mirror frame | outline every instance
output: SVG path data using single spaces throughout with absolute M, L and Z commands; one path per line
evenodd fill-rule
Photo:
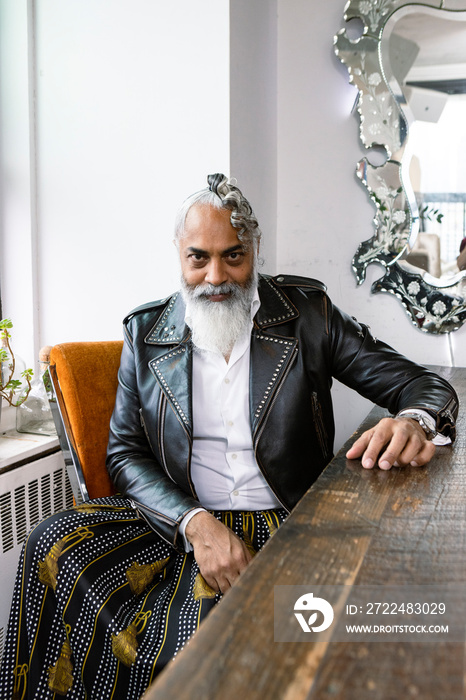
M 360 139 L 366 149 L 384 150 L 385 163 L 373 166 L 365 156 L 357 165 L 356 174 L 367 190 L 376 210 L 373 220 L 375 231 L 373 236 L 359 245 L 351 263 L 359 286 L 364 282 L 368 264 L 377 263 L 385 268 L 385 275 L 372 284 L 371 291 L 390 293 L 399 299 L 415 327 L 422 331 L 439 334 L 458 330 L 466 320 L 466 275 L 461 271 L 445 284 L 445 280 L 435 278 L 427 273 L 404 262 L 400 264 L 412 247 L 419 229 L 419 212 L 409 179 L 408 166 L 402 162 L 408 139 L 408 122 L 401 105 L 396 99 L 389 85 L 389 69 L 383 63 L 382 41 L 383 33 L 389 19 L 401 8 L 420 8 L 425 7 L 452 12 L 466 10 L 466 0 L 449 0 L 449 8 L 443 0 L 425 0 L 421 3 L 407 0 L 348 0 L 343 17 L 346 22 L 357 19 L 363 26 L 362 35 L 357 39 L 350 39 L 345 28 L 339 31 L 334 40 L 336 56 L 347 67 L 350 82 L 358 88 L 357 108 L 360 118 Z

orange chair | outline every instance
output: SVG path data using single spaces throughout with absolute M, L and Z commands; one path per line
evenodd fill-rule
M 118 382 L 118 372 L 123 341 L 107 341 L 103 342 L 75 342 L 59 344 L 51 348 L 49 372 L 57 403 L 52 402 L 52 410 L 75 500 L 78 503 L 95 498 L 111 495 L 116 492 L 106 470 L 105 462 L 110 420 L 113 410 Z

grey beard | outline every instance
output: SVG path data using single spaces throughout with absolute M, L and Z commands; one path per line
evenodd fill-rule
M 188 285 L 182 275 L 181 282 L 181 293 L 188 310 L 193 343 L 196 350 L 201 351 L 207 351 L 219 353 L 225 357 L 229 356 L 237 339 L 246 332 L 250 319 L 251 302 L 257 285 L 258 277 L 255 268 L 246 286 L 243 287 L 235 283 L 227 283 L 217 286 L 209 284 L 196 286 Z M 230 298 L 220 302 L 213 302 L 207 299 L 207 295 L 230 293 Z

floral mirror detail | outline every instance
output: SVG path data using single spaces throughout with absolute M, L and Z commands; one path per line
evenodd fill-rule
M 344 19 L 348 22 L 355 20 L 363 25 L 362 34 L 356 39 L 350 38 L 349 24 L 335 36 L 335 52 L 349 72 L 350 80 L 359 91 L 357 107 L 360 117 L 360 138 L 366 149 L 372 149 L 375 155 L 382 153 L 384 162 L 378 165 L 372 164 L 367 156 L 358 163 L 356 174 L 366 188 L 376 211 L 373 221 L 375 232 L 373 236 L 360 244 L 353 259 L 353 269 L 359 285 L 364 282 L 368 264 L 377 263 L 385 267 L 385 275 L 372 284 L 372 292 L 384 292 L 393 294 L 400 300 L 415 326 L 422 331 L 434 333 L 446 333 L 459 329 L 466 320 L 466 274 L 459 265 L 448 275 L 430 273 L 427 267 L 420 269 L 414 262 L 413 247 L 424 219 L 434 218 L 441 223 L 442 216 L 438 209 L 425 205 L 414 192 L 410 179 L 409 131 L 414 120 L 408 97 L 410 88 L 396 75 L 391 63 L 388 42 L 398 17 L 405 17 L 411 12 L 420 10 L 430 16 L 428 20 L 436 22 L 439 15 L 466 21 L 466 0 L 424 0 L 422 5 L 404 0 L 351 0 L 346 4 Z M 410 48 L 413 42 L 402 38 L 399 53 L 400 65 L 404 60 L 403 46 Z M 466 92 L 466 71 L 461 77 L 462 92 Z M 461 40 L 466 47 L 466 23 Z M 416 37 L 419 26 L 411 22 Z M 459 145 L 458 150 L 465 152 L 464 146 Z M 464 208 L 466 221 L 466 202 Z

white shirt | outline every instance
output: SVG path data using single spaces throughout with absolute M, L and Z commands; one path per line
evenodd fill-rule
M 281 507 L 262 474 L 256 462 L 252 440 L 249 406 L 249 375 L 251 334 L 254 317 L 261 303 L 256 290 L 251 307 L 250 322 L 246 331 L 234 344 L 228 363 L 221 354 L 206 351 L 193 353 L 193 373 L 192 384 L 193 406 L 193 445 L 191 461 L 191 476 L 199 500 L 205 508 L 215 510 L 257 510 Z M 187 523 L 200 508 L 185 515 L 180 527 L 187 551 L 191 548 L 184 535 Z M 189 307 L 186 312 L 186 323 L 190 322 Z

